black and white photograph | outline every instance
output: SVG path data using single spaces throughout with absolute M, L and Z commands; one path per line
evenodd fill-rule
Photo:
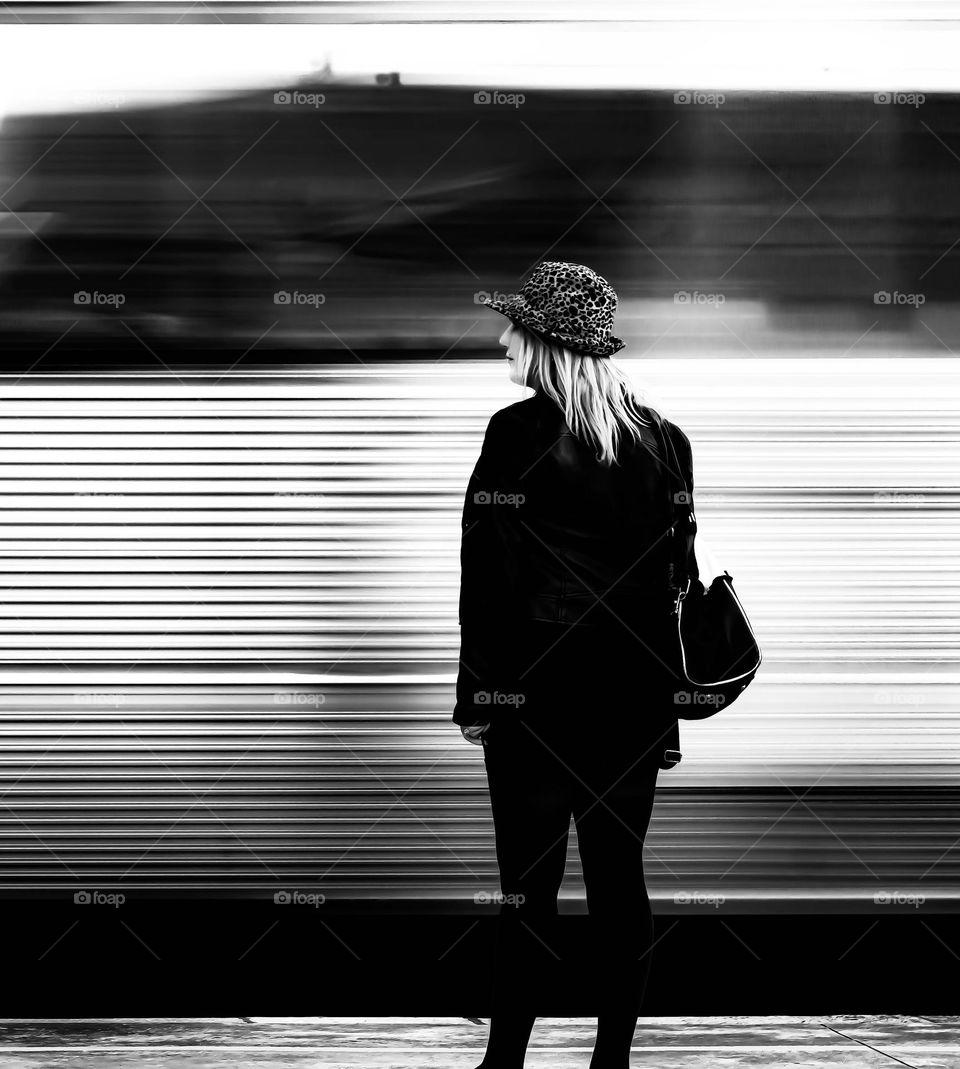
M 6 973 L 0 1066 L 460 1066 L 464 1069 L 960 1065 L 960 701 L 960 2 L 407 0 L 39 3 L 0 3 L 0 882 Z

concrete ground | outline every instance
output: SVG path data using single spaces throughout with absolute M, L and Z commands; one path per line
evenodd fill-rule
M 100 1067 L 118 1069 L 136 1065 L 148 1069 L 237 1069 L 238 1065 L 278 1069 L 473 1069 L 482 1057 L 488 1022 L 449 1018 L 252 1018 L 0 1020 L 0 1065 L 5 1069 Z M 632 1066 L 662 1069 L 740 1069 L 808 1069 L 880 1069 L 897 1065 L 925 1069 L 956 1069 L 960 1064 L 960 1017 L 847 1016 L 831 1017 L 642 1017 L 636 1032 Z M 540 1018 L 535 1029 L 526 1060 L 527 1069 L 571 1069 L 588 1066 L 595 1022 L 588 1018 Z

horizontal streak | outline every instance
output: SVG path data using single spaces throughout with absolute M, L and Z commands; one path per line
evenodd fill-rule
M 337 367 L 258 373 L 0 377 L 0 888 L 73 888 L 69 866 L 108 885 L 133 863 L 142 887 L 272 891 L 270 864 L 285 881 L 308 881 L 332 866 L 331 883 L 370 900 L 460 893 L 468 902 L 479 881 L 495 889 L 496 864 L 482 758 L 450 721 L 457 650 L 456 606 L 462 497 L 491 413 L 522 397 L 496 361 Z M 651 890 L 660 910 L 677 910 L 672 889 L 715 885 L 717 872 L 741 864 L 725 894 L 749 908 L 842 902 L 870 914 L 872 889 L 923 889 L 938 908 L 957 908 L 954 803 L 960 735 L 957 719 L 960 499 L 955 473 L 960 434 L 960 370 L 952 360 L 818 360 L 766 358 L 689 360 L 679 381 L 674 360 L 623 361 L 626 372 L 655 390 L 693 441 L 701 531 L 736 578 L 766 653 L 762 676 L 731 711 L 703 723 L 681 722 L 683 765 L 661 776 L 650 838 Z
M 126 1052 L 231 1053 L 301 1053 L 305 1056 L 318 1053 L 350 1053 L 394 1055 L 409 1054 L 414 1051 L 425 1056 L 447 1053 L 477 1054 L 481 1046 L 450 1046 L 433 1041 L 395 1045 L 387 1043 L 370 1047 L 356 1045 L 336 1046 L 326 1044 L 318 1037 L 300 1044 L 217 1044 L 201 1042 L 181 1045 L 155 1044 L 134 1045 L 118 1040 L 115 1045 L 90 1046 L 82 1044 L 26 1046 L 4 1043 L 3 1050 L 22 1053 L 75 1053 L 120 1055 Z M 861 1047 L 853 1042 L 845 1044 L 811 1042 L 802 1044 L 772 1040 L 768 1043 L 751 1045 L 736 1044 L 687 1045 L 683 1044 L 633 1045 L 631 1052 L 686 1052 L 759 1054 L 773 1052 L 791 1052 L 824 1051 L 849 1053 Z M 930 1054 L 960 1054 L 960 1046 L 943 1045 L 932 1039 L 929 1043 L 893 1044 L 883 1041 L 883 1050 L 901 1053 Z M 545 1053 L 591 1053 L 594 1047 L 567 1045 L 539 1046 L 527 1045 L 527 1051 Z

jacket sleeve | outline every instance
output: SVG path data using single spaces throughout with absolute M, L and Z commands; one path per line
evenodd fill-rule
M 453 721 L 460 725 L 488 723 L 496 717 L 496 692 L 511 693 L 510 659 L 513 649 L 511 630 L 516 619 L 513 575 L 505 540 L 502 533 L 517 490 L 510 463 L 514 450 L 508 421 L 502 411 L 494 414 L 488 425 L 480 456 L 468 482 L 464 502 L 461 529 L 461 574 L 459 604 L 460 649 Z

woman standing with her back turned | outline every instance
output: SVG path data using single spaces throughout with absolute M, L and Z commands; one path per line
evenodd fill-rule
M 623 372 L 608 359 L 625 345 L 611 333 L 618 297 L 607 281 L 582 264 L 542 262 L 517 293 L 504 301 L 482 300 L 511 321 L 501 337 L 513 382 L 535 389 L 535 395 L 494 413 L 467 489 L 462 523 L 460 612 L 461 646 L 454 715 L 466 739 L 483 747 L 493 815 L 501 895 L 493 1011 L 483 1069 L 521 1068 L 546 971 L 537 974 L 534 962 L 556 965 L 557 898 L 564 873 L 570 818 L 575 818 L 594 954 L 581 986 L 584 1010 L 599 1017 L 591 1069 L 625 1069 L 649 973 L 654 924 L 644 880 L 642 853 L 659 769 L 672 767 L 681 759 L 674 693 L 680 687 L 668 664 L 670 510 L 667 483 L 651 410 L 640 403 Z M 691 443 L 678 427 L 664 419 L 663 428 L 672 437 L 688 488 L 693 489 Z M 692 582 L 699 582 L 691 533 L 686 546 Z

